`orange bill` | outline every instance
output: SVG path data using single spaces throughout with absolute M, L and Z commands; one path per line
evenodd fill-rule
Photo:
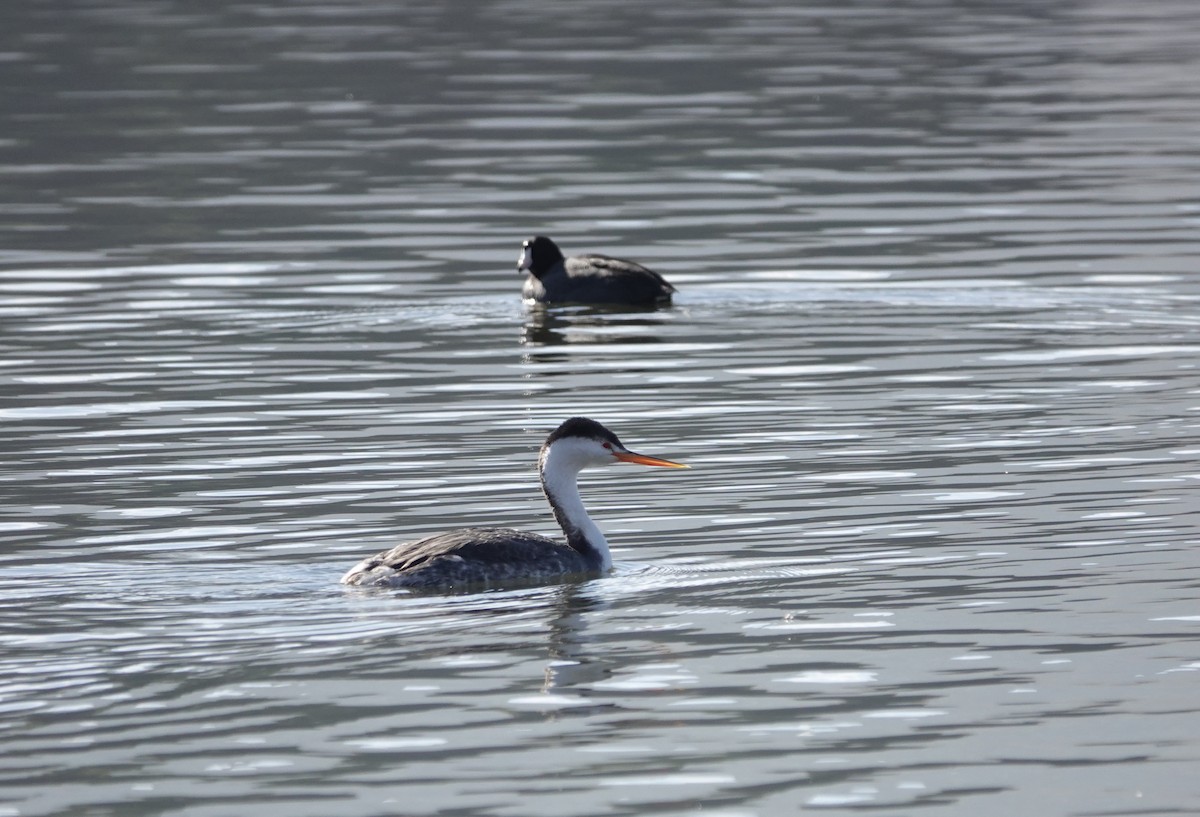
M 648 456 L 627 451 L 614 451 L 613 455 L 620 461 L 650 466 L 655 466 L 675 468 L 690 468 L 689 465 L 682 464 L 663 459 Z

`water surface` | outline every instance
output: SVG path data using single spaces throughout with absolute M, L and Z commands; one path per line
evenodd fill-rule
M 369 3 L 68 3 L 8 8 L 0 166 L 0 417 L 4 430 L 0 518 L 0 815 L 687 815 L 1179 815 L 1197 810 L 1197 567 L 1198 221 L 1200 13 L 1186 2 L 777 6 L 707 2 L 666 10 L 635 3 L 456 3 L 419 9 Z M 340 587 L 336 578 L 358 559 L 402 540 L 468 522 L 552 531 L 532 464 L 545 433 L 575 413 L 604 421 L 633 448 L 693 464 L 679 473 L 614 467 L 585 474 L 583 494 L 616 550 L 614 575 L 578 584 L 440 598 Z M 569 250 L 613 252 L 654 266 L 681 289 L 672 308 L 649 312 L 528 309 L 518 301 L 520 241 L 540 232 Z

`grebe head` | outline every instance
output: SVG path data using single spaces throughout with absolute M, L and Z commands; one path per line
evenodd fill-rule
M 650 466 L 677 468 L 689 468 L 686 465 L 629 451 L 620 441 L 615 434 L 596 421 L 580 417 L 575 417 L 567 420 L 551 433 L 542 447 L 539 459 L 539 466 L 543 471 L 553 462 L 555 467 L 576 473 L 586 467 L 626 462 Z
M 536 236 L 523 242 L 523 250 L 517 265 L 518 272 L 527 272 L 540 279 L 542 275 L 550 270 L 564 258 L 562 252 L 552 240 L 544 236 Z

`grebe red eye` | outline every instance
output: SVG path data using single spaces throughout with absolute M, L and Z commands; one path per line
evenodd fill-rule
M 604 444 L 603 442 L 603 447 L 607 450 L 611 451 L 612 447 L 611 443 L 605 442 Z

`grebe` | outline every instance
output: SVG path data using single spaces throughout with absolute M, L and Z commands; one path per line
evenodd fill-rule
M 517 269 L 528 273 L 522 291 L 524 299 L 547 303 L 650 305 L 669 302 L 676 289 L 657 273 L 637 263 L 597 254 L 566 257 L 552 240 L 543 235 L 525 241 Z
M 508 528 L 460 528 L 399 545 L 360 562 L 341 578 L 342 584 L 404 587 L 430 591 L 458 591 L 502 585 L 525 585 L 557 582 L 571 577 L 599 575 L 613 567 L 607 540 L 585 510 L 577 488 L 577 473 L 585 467 L 621 462 L 683 469 L 690 466 L 629 451 L 612 432 L 594 420 L 578 417 L 566 420 L 548 436 L 539 453 L 538 464 L 543 491 L 566 538 L 565 542 Z

